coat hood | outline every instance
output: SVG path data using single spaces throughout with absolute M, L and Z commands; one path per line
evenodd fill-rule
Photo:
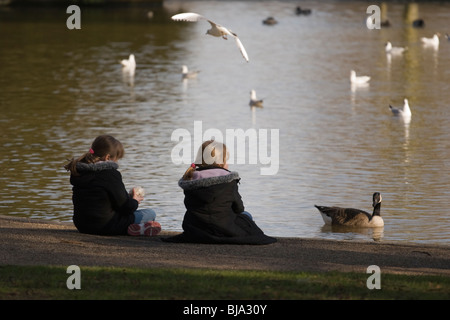
M 231 172 L 226 170 L 227 174 L 220 174 L 208 177 L 190 180 L 186 180 L 180 179 L 178 184 L 184 191 L 190 190 L 194 190 L 220 184 L 228 183 L 236 179 L 239 183 L 240 178 L 238 172 Z M 211 169 L 206 171 L 215 170 L 219 170 L 222 172 L 226 169 Z
M 83 172 L 92 171 L 90 172 L 100 171 L 112 169 L 117 169 L 120 167 L 119 166 L 116 162 L 112 161 L 98 161 L 100 162 L 93 163 L 89 163 L 77 162 L 76 167 L 77 171 L 82 172 Z
M 119 166 L 116 162 L 110 161 L 102 161 L 94 163 L 87 163 L 79 162 L 76 164 L 76 168 L 79 175 L 71 175 L 70 181 L 73 186 L 78 186 L 85 187 L 91 184 L 96 179 L 96 175 L 102 172 L 108 170 L 117 170 Z

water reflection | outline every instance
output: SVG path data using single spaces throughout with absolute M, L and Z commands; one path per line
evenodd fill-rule
M 345 226 L 325 225 L 321 228 L 321 232 L 327 235 L 331 236 L 334 234 L 340 234 L 343 236 L 342 240 L 362 240 L 371 239 L 375 241 L 381 241 L 383 238 L 384 227 L 368 228 L 358 228 Z
M 71 191 L 67 174 L 62 167 L 66 158 L 81 154 L 98 134 L 108 133 L 117 136 L 125 146 L 126 155 L 120 165 L 126 186 L 141 184 L 149 195 L 142 205 L 156 208 L 163 228 L 180 231 L 184 212 L 183 195 L 176 183 L 186 168 L 172 163 L 171 152 L 176 142 L 171 141 L 172 132 L 180 127 L 192 131 L 194 121 L 203 121 L 203 128 L 234 129 L 280 129 L 280 169 L 276 176 L 260 176 L 260 165 L 234 165 L 242 178 L 240 189 L 246 207 L 268 234 L 279 236 L 322 237 L 336 239 L 362 239 L 450 243 L 450 222 L 443 213 L 450 206 L 448 180 L 450 101 L 449 73 L 450 45 L 442 42 L 438 49 L 424 47 L 420 40 L 448 26 L 450 3 L 390 3 L 381 5 L 383 19 L 389 19 L 390 27 L 369 31 L 364 26 L 367 4 L 359 1 L 325 1 L 304 3 L 313 10 L 310 16 L 297 16 L 291 2 L 267 1 L 263 3 L 247 1 L 229 3 L 222 1 L 186 2 L 180 7 L 172 3 L 154 11 L 150 20 L 146 10 L 84 10 L 81 31 L 68 31 L 54 10 L 28 11 L 12 8 L 7 13 L 0 7 L 0 100 L 2 132 L 0 139 L 0 207 L 3 214 L 17 215 L 71 221 Z M 376 191 L 384 193 L 384 230 L 343 230 L 322 228 L 323 221 L 312 206 L 316 203 L 342 203 L 354 207 L 367 207 L 367 195 Z M 248 65 L 236 52 L 235 46 L 204 35 L 203 26 L 170 22 L 170 15 L 182 12 L 193 11 L 224 22 L 239 35 L 252 59 Z M 413 115 L 410 122 L 393 117 L 388 106 L 409 98 Z M 348 72 L 353 68 L 371 76 L 370 87 L 349 87 Z M 251 109 L 248 105 L 248 93 L 253 87 L 264 93 L 264 109 Z M 180 67 L 185 65 L 198 67 L 202 72 L 197 79 L 181 80 Z M 135 53 L 137 65 L 132 77 L 123 71 L 119 61 Z M 387 55 L 384 46 L 387 41 L 409 48 L 401 57 Z M 275 16 L 279 24 L 267 29 L 261 22 L 267 16 Z M 422 28 L 412 28 L 412 21 L 422 17 L 427 24 Z
M 131 95 L 135 94 L 132 90 L 134 86 L 134 82 L 136 65 L 135 59 L 134 55 L 131 54 L 129 59 L 126 59 L 122 60 L 122 76 L 123 82 L 131 87 Z

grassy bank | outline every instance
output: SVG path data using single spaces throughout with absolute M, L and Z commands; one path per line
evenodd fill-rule
M 183 300 L 262 299 L 266 300 L 279 299 L 418 299 L 450 299 L 450 277 L 436 276 L 416 276 L 381 274 L 381 289 L 367 289 L 366 282 L 370 274 L 344 273 L 333 272 L 325 273 L 300 273 L 249 271 L 228 271 L 196 269 L 148 269 L 132 268 L 80 267 L 80 289 L 68 290 L 66 282 L 73 274 L 68 272 L 65 267 L 21 266 L 0 266 L 0 299 L 58 299 L 62 300 L 83 299 L 168 299 Z M 69 283 L 77 283 L 71 277 Z

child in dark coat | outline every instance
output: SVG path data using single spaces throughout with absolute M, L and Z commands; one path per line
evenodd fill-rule
M 143 199 L 142 195 L 134 188 L 128 193 L 124 185 L 117 161 L 123 157 L 124 151 L 122 144 L 112 136 L 102 135 L 95 139 L 89 151 L 77 159 L 73 159 L 64 167 L 71 173 L 70 182 L 73 186 L 73 192 L 72 199 L 74 207 L 73 221 L 77 229 L 83 233 L 102 235 L 142 235 L 153 236 L 159 234 L 161 227 L 159 223 L 155 221 L 156 213 L 151 209 L 136 210 Z
M 178 242 L 218 243 L 239 244 L 269 244 L 277 241 L 276 239 L 265 235 L 261 229 L 257 226 L 248 212 L 244 211 L 244 205 L 238 190 L 238 184 L 240 180 L 239 173 L 228 171 L 226 145 L 210 140 L 203 143 L 197 156 L 196 162 L 189 167 L 178 184 L 184 191 L 185 197 L 184 202 L 186 210 L 182 226 L 184 231 L 182 234 L 168 238 L 163 241 Z

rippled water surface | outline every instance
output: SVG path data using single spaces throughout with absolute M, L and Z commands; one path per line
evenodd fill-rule
M 259 156 L 256 164 L 251 164 L 249 155 L 239 155 L 246 164 L 233 164 L 229 167 L 241 175 L 240 191 L 247 209 L 267 235 L 281 236 L 450 244 L 450 224 L 448 216 L 450 205 L 449 161 L 450 157 L 450 42 L 443 36 L 449 31 L 450 3 L 421 2 L 413 4 L 389 3 L 381 5 L 383 16 L 389 19 L 391 27 L 368 31 L 365 25 L 367 1 L 302 1 L 302 6 L 313 9 L 311 16 L 296 16 L 296 2 L 260 1 L 224 1 L 168 2 L 161 8 L 153 9 L 153 18 L 149 19 L 146 8 L 81 8 L 81 30 L 67 30 L 65 8 L 30 9 L 0 7 L 0 189 L 0 214 L 70 221 L 72 209 L 69 176 L 62 167 L 67 159 L 86 152 L 95 136 L 106 133 L 114 135 L 125 145 L 126 157 L 119 162 L 126 187 L 142 185 L 148 194 L 141 206 L 155 208 L 163 228 L 180 232 L 184 213 L 183 194 L 177 183 L 188 165 L 173 163 L 172 151 L 180 142 L 171 138 L 176 129 L 184 129 L 183 142 L 195 142 L 195 123 L 201 123 L 200 134 L 212 128 L 225 135 L 227 129 L 267 134 L 275 164 L 275 150 L 279 150 L 279 169 L 275 175 L 260 175 L 260 169 L 269 167 Z M 371 211 L 371 196 L 377 190 L 383 197 L 381 213 L 386 225 L 380 230 L 351 230 L 326 227 L 314 204 L 348 206 Z M 250 63 L 245 62 L 232 39 L 224 40 L 205 35 L 209 25 L 206 21 L 187 23 L 170 21 L 170 15 L 188 11 L 197 12 L 231 29 L 238 34 L 250 57 Z M 408 98 L 412 111 L 411 123 L 407 123 L 391 115 L 388 105 L 401 106 L 404 98 Z M 137 66 L 134 78 L 123 75 L 119 61 L 131 53 L 136 56 Z M 350 69 L 372 78 L 368 87 L 352 87 L 349 81 Z M 396 46 L 409 47 L 403 56 L 387 56 L 383 46 L 388 39 Z M 264 100 L 264 109 L 251 110 L 248 105 L 251 88 Z M 439 48 L 423 47 L 420 37 L 431 37 L 437 30 L 441 33 Z M 201 71 L 197 79 L 181 81 L 182 64 Z M 411 21 L 419 17 L 424 19 L 426 27 L 418 29 L 411 27 Z M 270 27 L 261 22 L 270 15 L 279 21 Z M 279 129 L 279 139 L 270 139 L 270 129 Z

